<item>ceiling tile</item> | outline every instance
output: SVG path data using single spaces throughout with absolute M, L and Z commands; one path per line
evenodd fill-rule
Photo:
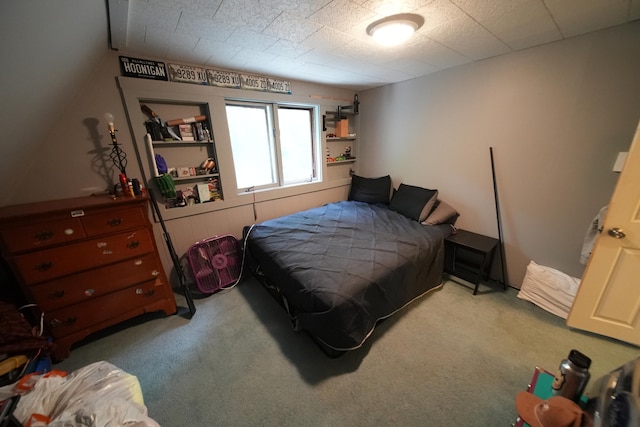
M 262 31 L 262 33 L 268 35 L 298 43 L 304 40 L 314 33 L 321 29 L 322 25 L 315 22 L 297 16 L 289 13 L 283 12 Z
M 243 65 L 243 67 L 253 64 L 265 64 L 273 60 L 277 56 L 260 50 L 258 50 L 247 48 L 243 48 L 231 58 L 233 61 Z
M 211 19 L 222 2 L 222 0 L 193 0 L 193 5 L 191 9 L 186 9 L 183 11 L 192 11 L 192 9 L 195 9 L 195 12 L 199 14 L 208 19 Z
M 199 40 L 199 38 L 194 36 L 183 34 L 177 34 L 173 32 L 169 32 L 155 29 L 156 28 L 147 28 L 145 39 L 145 43 L 149 45 L 162 46 L 168 51 L 166 52 L 180 50 L 192 51 L 195 47 Z
M 627 21 L 630 4 L 628 0 L 544 0 L 547 6 L 553 15 L 564 37 L 569 37 L 578 35 L 623 23 Z
M 422 34 L 429 35 L 432 29 L 445 25 L 456 20 L 462 19 L 468 16 L 463 11 L 454 4 L 447 0 L 436 0 L 416 10 L 415 13 L 421 15 L 425 20 L 424 25 L 417 31 Z
M 472 62 L 472 59 L 463 55 L 440 43 L 422 35 L 416 34 L 418 40 L 410 45 L 407 49 L 406 57 L 416 59 L 430 64 L 442 69 L 448 68 Z
M 207 64 L 220 58 L 231 58 L 237 54 L 241 49 L 241 47 L 208 40 L 200 39 L 192 52 L 200 58 L 205 58 L 203 63 Z
M 362 6 L 384 17 L 385 16 L 402 13 L 410 13 L 434 1 L 435 0 L 363 0 Z
M 212 18 L 216 10 L 222 1 L 223 0 L 129 0 L 130 6 L 135 8 L 142 7 L 146 9 L 154 9 L 171 10 L 179 12 L 185 12 L 201 16 L 204 18 L 208 19 Z
M 171 8 L 164 3 L 154 4 L 142 1 L 140 2 L 129 2 L 130 6 L 130 15 L 129 22 L 135 22 L 134 28 L 143 26 L 171 32 L 175 30 L 181 13 L 180 9 Z
M 302 45 L 285 40 L 280 39 L 275 43 L 265 50 L 265 52 L 280 56 L 283 56 L 289 58 L 296 58 L 300 56 L 313 49 L 312 47 Z
M 280 56 L 276 56 L 269 64 L 271 68 L 280 72 L 285 71 L 292 71 L 308 63 L 302 60 Z
M 335 68 L 335 64 L 338 64 L 344 61 L 345 57 L 335 53 L 316 49 L 308 52 L 301 56 L 296 59 L 298 59 L 312 64 L 316 64 L 322 66 L 331 66 Z
M 280 13 L 280 11 L 271 7 L 266 2 L 247 0 L 224 0 L 218 9 L 213 19 L 217 22 L 239 27 L 244 27 L 250 31 L 260 32 L 266 28 Z
M 548 10 L 540 0 L 496 0 L 481 3 L 473 0 L 452 0 L 455 4 L 471 16 L 489 31 L 513 49 L 517 50 L 562 39 L 562 36 Z
M 332 50 L 341 47 L 352 40 L 352 36 L 340 31 L 324 26 L 300 43 L 302 46 L 306 46 L 314 48 L 318 48 L 328 50 Z
M 268 3 L 272 9 L 281 11 L 297 15 L 306 18 L 319 10 L 332 1 L 333 0 L 298 0 L 294 1 L 290 0 L 269 0 Z
M 383 55 L 391 49 L 385 49 L 377 44 L 371 39 L 361 39 L 355 38 L 344 45 L 334 50 L 341 52 L 339 53 L 362 59 L 366 58 L 373 60 L 378 55 Z
M 265 50 L 277 42 L 279 38 L 273 37 L 249 30 L 237 28 L 228 39 L 227 42 L 232 45 L 260 50 Z
M 484 28 L 467 16 L 451 21 L 438 27 L 432 29 L 429 33 L 429 37 L 437 41 L 443 45 L 472 59 L 478 60 L 497 55 L 503 54 L 512 51 L 509 47 Z
M 401 71 L 414 77 L 425 75 L 439 70 L 439 68 L 421 61 L 413 59 L 406 59 L 402 58 L 388 63 L 384 65 L 393 70 Z
M 334 0 L 323 8 L 311 15 L 309 19 L 318 23 L 332 27 L 338 30 L 350 33 L 350 29 L 356 24 L 364 22 L 375 16 L 375 14 L 366 8 L 356 5 L 347 0 Z
M 191 35 L 214 41 L 222 42 L 228 39 L 233 32 L 235 27 L 223 23 L 215 22 L 211 19 L 204 18 L 200 16 L 189 13 L 183 13 L 180 18 L 176 29 L 176 33 Z

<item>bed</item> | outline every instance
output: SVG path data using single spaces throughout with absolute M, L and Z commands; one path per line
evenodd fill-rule
M 365 178 L 354 176 L 348 200 L 329 204 L 255 224 L 246 235 L 246 248 L 254 273 L 286 309 L 296 330 L 305 330 L 332 357 L 361 346 L 374 330 L 376 324 L 442 284 L 444 256 L 443 240 L 453 229 L 451 225 L 458 216 L 427 225 L 425 221 L 438 202 L 436 190 L 428 190 L 402 184 L 391 198 L 391 177 Z M 371 190 L 373 182 L 379 186 L 376 191 Z M 405 195 L 409 203 L 400 203 Z

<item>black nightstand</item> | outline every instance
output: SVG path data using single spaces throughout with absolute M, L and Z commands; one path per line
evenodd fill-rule
M 460 229 L 455 233 L 445 239 L 445 259 L 444 272 L 453 275 L 469 282 L 475 285 L 473 295 L 477 295 L 479 284 L 487 280 L 488 278 L 493 258 L 499 243 L 497 239 Z

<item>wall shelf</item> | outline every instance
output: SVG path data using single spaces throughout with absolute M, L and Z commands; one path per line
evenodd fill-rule
M 330 162 L 326 162 L 328 167 L 329 166 L 341 164 L 354 163 L 356 160 L 356 158 L 352 158 L 347 160 L 334 161 Z
M 172 177 L 172 178 L 174 182 L 185 181 L 197 180 L 201 180 L 209 178 L 219 177 L 219 173 L 213 173 L 211 174 L 201 175 L 197 175 L 181 177 Z
M 211 144 L 213 144 L 213 141 L 152 141 L 152 145 L 160 147 L 161 146 L 201 146 Z

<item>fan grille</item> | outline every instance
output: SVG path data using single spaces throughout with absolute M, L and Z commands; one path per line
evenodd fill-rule
M 234 237 L 230 235 L 223 235 L 210 238 L 197 242 L 190 247 L 187 253 L 188 260 L 197 286 L 200 291 L 204 293 L 213 293 L 236 282 L 241 274 L 241 252 L 238 240 Z

